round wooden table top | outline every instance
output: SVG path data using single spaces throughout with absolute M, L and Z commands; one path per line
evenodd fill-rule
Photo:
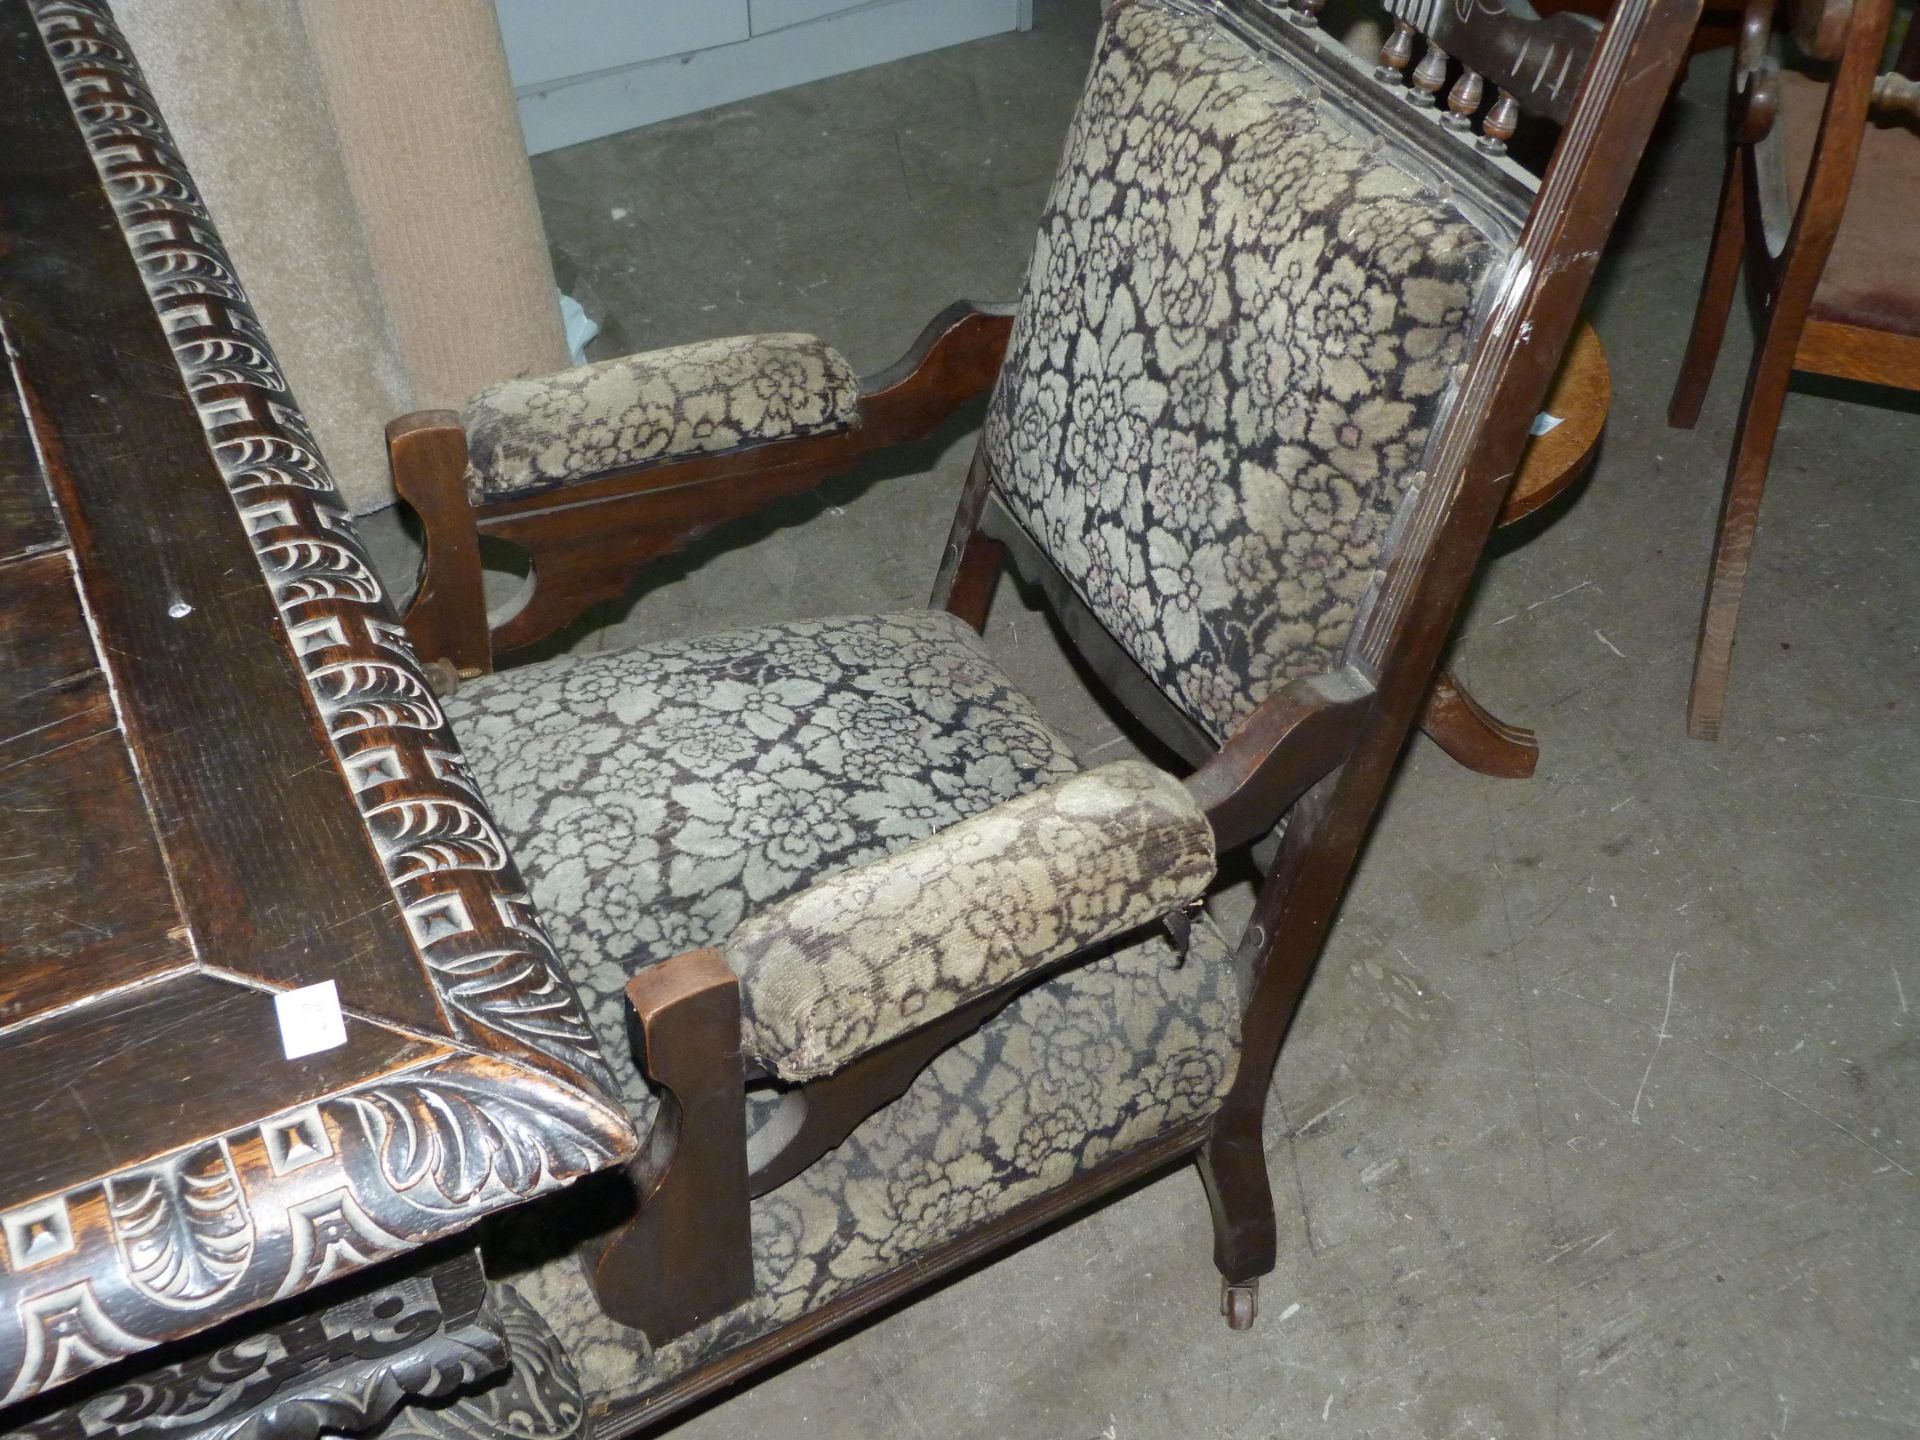
M 1503 526 L 1516 522 L 1564 492 L 1585 470 L 1596 451 L 1610 404 L 1610 375 L 1606 357 L 1596 332 L 1582 319 L 1569 343 L 1561 366 L 1549 388 L 1543 407 L 1547 414 L 1559 417 L 1560 423 L 1546 433 L 1532 437 L 1523 453 L 1520 468 L 1497 522 Z

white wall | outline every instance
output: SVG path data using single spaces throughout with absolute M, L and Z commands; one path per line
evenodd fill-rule
M 914 54 L 1031 25 L 1031 0 L 495 0 L 529 150 L 537 153 L 709 107 Z

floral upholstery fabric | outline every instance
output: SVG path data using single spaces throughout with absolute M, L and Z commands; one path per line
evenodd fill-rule
M 480 786 L 490 799 L 643 1129 L 655 1111 L 625 1035 L 623 985 L 634 970 L 692 947 L 723 943 L 748 914 L 1079 771 L 1067 747 L 1007 680 L 971 630 L 940 611 L 781 625 L 521 668 L 469 682 L 444 702 Z M 595 1406 L 634 1396 L 1179 1124 L 1211 1115 L 1230 1079 L 1238 1044 L 1241 983 L 1230 948 L 1201 914 L 1183 957 L 1157 927 L 1139 931 L 1034 986 L 936 1059 L 901 1097 L 864 1122 L 838 1149 L 753 1206 L 756 1291 L 750 1303 L 658 1351 L 599 1310 L 573 1252 L 492 1260 L 559 1332 Z M 607 1222 L 592 1183 L 552 1198 L 541 1231 L 574 1239 Z
M 649 1118 L 654 1102 L 632 1059 L 624 1021 L 624 986 L 639 969 L 694 947 L 721 944 L 744 918 L 830 873 L 873 860 L 1076 770 L 1070 752 L 989 658 L 977 634 L 942 611 L 783 624 L 601 655 L 555 659 L 467 682 L 444 706 L 601 1038 L 635 1117 Z
M 1333 666 L 1366 591 L 1392 515 L 1415 471 L 1463 352 L 1480 281 L 1500 252 L 1449 203 L 1396 164 L 1392 140 L 1348 127 L 1304 73 L 1255 52 L 1212 20 L 1157 0 L 1124 0 L 1112 9 L 1041 225 L 1007 359 L 986 422 L 989 459 L 1001 498 L 1116 638 L 1174 700 L 1218 739 L 1284 681 Z
M 477 393 L 460 413 L 469 451 L 468 488 L 474 503 L 560 484 L 611 469 L 846 428 L 858 424 L 859 380 L 844 357 L 816 337 L 800 334 L 769 334 L 725 338 L 628 356 L 537 378 L 503 382 Z
M 830 1073 L 866 1053 L 1047 965 L 1201 900 L 1216 871 L 1212 833 L 1205 816 L 1179 781 L 1148 764 L 1130 759 L 1085 772 L 1008 801 L 872 863 L 836 874 L 746 919 L 721 947 L 742 984 L 746 1052 L 785 1080 L 800 1082 Z
M 901 1097 L 862 1123 L 842 1145 L 777 1190 L 752 1203 L 755 1292 L 748 1304 L 655 1351 L 642 1333 L 614 1322 L 601 1311 L 574 1252 L 526 1262 L 504 1273 L 559 1333 L 595 1409 L 631 1399 L 1053 1189 L 1177 1125 L 1212 1115 L 1231 1077 L 1238 1046 L 1241 985 L 1229 946 L 1204 913 L 1196 918 L 1185 958 L 1154 931 L 1029 989 L 975 1033 L 943 1052 Z M 571 1210 L 546 1216 L 552 1230 L 573 1235 L 592 1232 L 591 1195 L 578 1186 L 551 1204 Z M 1195 1222 L 1205 1211 L 1196 1185 Z

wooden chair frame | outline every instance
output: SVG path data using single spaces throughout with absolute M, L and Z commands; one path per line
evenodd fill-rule
M 1273 1067 L 1399 753 L 1429 700 L 1448 635 L 1512 485 L 1533 419 L 1574 329 L 1578 308 L 1696 19 L 1700 0 L 1622 0 L 1604 32 L 1577 18 L 1393 0 L 1395 30 L 1371 80 L 1314 23 L 1315 0 L 1282 11 L 1255 0 L 1221 0 L 1209 7 L 1252 38 L 1322 51 L 1358 112 L 1441 156 L 1450 145 L 1499 152 L 1524 108 L 1563 124 L 1559 146 L 1470 350 L 1452 407 L 1435 433 L 1339 668 L 1282 688 L 1217 747 L 1165 700 L 1000 507 L 986 460 L 976 457 L 959 502 L 931 601 L 978 628 L 1003 568 L 1024 572 L 1115 697 L 1196 768 L 1186 782 L 1224 852 L 1244 847 L 1288 819 L 1239 947 L 1251 979 L 1236 1077 L 1217 1115 L 1164 1133 L 1069 1183 L 649 1392 L 605 1417 L 611 1434 L 647 1425 L 856 1318 L 1143 1176 L 1193 1158 L 1206 1182 L 1228 1321 L 1251 1324 L 1257 1280 L 1277 1263 L 1277 1233 L 1261 1130 Z M 806 1116 L 778 1155 L 748 1157 L 740 1118 L 753 1072 L 741 1061 L 738 982 L 719 954 L 704 949 L 652 966 L 627 988 L 636 1050 L 665 1094 L 649 1150 L 630 1172 L 645 1202 L 595 1259 L 595 1286 L 608 1312 L 663 1340 L 740 1303 L 750 1288 L 744 1230 L 747 1200 L 785 1180 L 901 1091 L 933 1056 L 1014 997 L 1002 989 L 805 1087 Z M 538 528 L 575 581 L 541 620 L 621 589 L 641 565 L 698 530 L 808 486 L 876 438 L 844 436 L 777 447 L 791 463 L 747 452 L 610 476 L 566 493 L 548 519 L 539 496 L 480 508 L 478 531 L 527 540 Z M 477 622 L 478 563 L 435 553 L 430 513 L 427 583 L 408 621 L 424 651 L 481 671 L 492 664 L 486 629 Z M 409 418 L 393 431 L 402 492 L 424 514 L 455 475 L 457 427 Z M 591 510 L 593 530 L 642 527 L 617 554 L 569 517 L 573 501 L 602 483 L 624 509 Z M 1525 210 L 1527 187 L 1502 163 L 1469 167 L 1462 186 Z M 515 618 L 491 637 L 501 651 L 526 642 L 533 626 Z M 964 369 L 984 386 L 999 360 L 982 342 Z M 1402 89 L 1416 37 L 1425 35 L 1428 53 Z M 444 607 L 456 592 L 469 613 L 457 626 Z M 618 577 L 589 573 L 587 557 L 602 557 Z M 1466 67 L 1448 89 L 1449 54 Z M 1447 684 L 1444 707 L 1470 706 Z M 1490 98 L 1478 137 L 1471 120 Z
M 1893 0 L 1808 0 L 1793 11 L 1792 32 L 1798 45 L 1814 59 L 1836 62 L 1798 208 L 1788 215 L 1779 125 L 1779 66 L 1771 51 L 1777 0 L 1748 0 L 1731 85 L 1731 142 L 1711 247 L 1689 341 L 1669 406 L 1669 425 L 1690 429 L 1696 423 L 1714 370 L 1743 262 L 1759 328 L 1728 465 L 1689 693 L 1687 729 L 1694 738 L 1716 740 L 1720 730 L 1739 613 L 1772 451 L 1792 375 L 1797 370 L 1911 389 L 1920 387 L 1920 338 L 1861 329 L 1810 313 L 1846 207 L 1870 110 L 1878 108 L 1920 115 L 1920 85 L 1899 71 L 1875 77 L 1893 13 Z M 1920 48 L 1909 34 L 1901 67 L 1920 72 Z

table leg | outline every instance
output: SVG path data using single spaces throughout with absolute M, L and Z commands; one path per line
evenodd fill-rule
M 1473 771 L 1496 778 L 1526 779 L 1534 774 L 1540 749 L 1534 731 L 1509 725 L 1483 709 L 1449 669 L 1440 671 L 1429 692 L 1418 723 L 1421 729 L 1450 757 Z
M 585 1396 L 560 1341 L 543 1317 L 507 1285 L 492 1285 L 492 1306 L 504 1321 L 511 1357 L 511 1370 L 452 1401 L 418 1405 L 400 1411 L 375 1435 L 378 1440 L 580 1440 L 589 1434 Z

